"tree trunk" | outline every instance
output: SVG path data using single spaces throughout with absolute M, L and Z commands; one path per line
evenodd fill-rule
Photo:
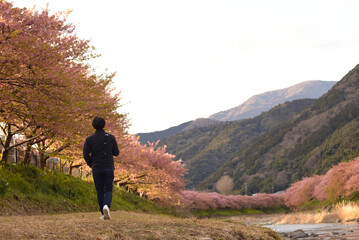
M 44 154 L 40 152 L 39 153 L 39 158 L 40 168 L 43 170 L 46 166 L 46 159 L 44 162 L 43 158 L 44 160 Z
M 35 160 L 35 166 L 38 167 L 39 167 L 38 164 L 39 166 L 38 161 L 39 163 L 39 158 L 42 158 L 39 156 L 38 158 L 34 153 L 32 154 Z
M 18 162 L 18 149 L 16 146 L 14 149 L 14 153 L 15 157 L 14 155 L 15 159 L 14 157 L 15 161 L 16 165 Z
M 27 165 L 30 163 L 30 158 L 31 144 L 29 143 L 27 143 L 26 146 L 24 160 L 24 164 Z
M 8 150 L 5 149 L 7 148 L 3 148 L 2 151 L 1 155 L 2 161 L 6 164 L 8 161 Z
M 46 166 L 46 163 L 49 158 L 49 156 L 44 156 L 44 155 L 43 153 L 39 153 L 40 155 L 40 166 L 42 170 L 44 170 Z
M 59 162 L 59 166 L 60 170 L 59 168 L 60 173 L 63 173 L 63 166 L 61 162 L 62 162 L 60 158 Z
M 82 166 L 82 164 L 72 165 L 74 163 L 71 163 L 69 169 L 69 175 L 73 176 L 72 175 L 72 171 L 74 168 L 78 168 Z
M 4 140 L 2 152 L 1 157 L 3 159 L 0 159 L 6 163 L 8 163 L 8 159 L 10 146 L 11 140 L 13 135 L 9 132 L 11 132 L 11 125 L 7 125 L 7 130 L 5 131 L 4 129 L 3 131 L 5 135 L 5 140 Z

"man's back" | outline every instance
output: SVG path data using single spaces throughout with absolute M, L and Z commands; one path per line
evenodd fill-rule
M 91 168 L 96 169 L 114 168 L 113 156 L 119 156 L 119 151 L 118 146 L 115 137 L 112 135 L 107 133 L 103 130 L 96 130 L 95 134 L 91 135 L 86 139 L 83 151 L 84 157 L 87 163 Z

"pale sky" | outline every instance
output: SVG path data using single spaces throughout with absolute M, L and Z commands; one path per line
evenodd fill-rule
M 13 0 L 14 5 L 22 7 L 31 7 L 36 5 L 39 10 L 49 2 L 49 9 L 53 12 L 72 9 L 69 21 L 77 25 L 76 32 L 82 38 L 90 40 L 102 57 L 92 64 L 101 74 L 106 68 L 110 72 L 117 72 L 114 82 L 117 90 L 122 92 L 122 112 L 128 112 L 131 123 L 130 133 L 147 132 L 166 129 L 197 118 L 209 116 L 213 114 L 239 105 L 253 95 L 294 85 L 307 80 L 319 80 L 338 81 L 359 62 L 359 1 L 351 0 L 200 0 L 71 0 Z

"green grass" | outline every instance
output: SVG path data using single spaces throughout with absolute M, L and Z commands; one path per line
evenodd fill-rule
M 354 202 L 358 204 L 359 204 L 359 192 L 356 192 L 352 194 L 352 195 L 344 197 L 339 197 L 335 199 L 328 199 L 321 201 L 316 200 L 312 200 L 308 202 L 295 207 L 295 210 L 298 211 L 309 211 L 316 210 L 320 211 L 322 209 L 330 209 L 335 205 L 344 201 L 347 202 Z
M 253 214 L 264 213 L 263 211 L 256 209 L 210 209 L 206 210 L 195 210 L 191 213 L 199 217 L 203 217 L 222 216 L 231 216 L 247 214 Z
M 97 211 L 98 207 L 95 189 L 93 183 L 84 181 L 78 178 L 48 170 L 44 171 L 33 166 L 7 165 L 0 163 L 0 212 L 6 214 L 6 210 L 15 206 L 15 214 L 61 213 L 70 212 L 80 212 Z M 114 187 L 113 197 L 111 209 L 116 210 L 143 211 L 153 213 L 168 213 L 169 210 L 156 205 L 151 202 L 132 193 L 126 192 L 123 188 Z
M 357 192 L 353 194 L 345 199 L 346 200 L 356 202 L 358 203 L 359 201 L 359 192 Z
M 233 216 L 247 214 L 251 214 L 272 213 L 284 213 L 289 211 L 289 209 L 284 207 L 279 207 L 275 208 L 270 208 L 256 209 L 252 208 L 246 209 L 217 209 L 199 210 L 195 210 L 190 213 L 194 214 L 196 216 L 200 217 L 204 217 L 225 216 Z

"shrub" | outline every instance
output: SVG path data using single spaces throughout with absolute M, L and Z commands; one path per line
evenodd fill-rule
M 359 217 L 359 208 L 358 204 L 352 202 L 348 202 L 344 201 L 344 202 L 339 203 L 334 206 L 333 212 L 338 215 L 339 219 L 343 220 L 341 221 L 346 221 L 355 219 Z
M 221 194 L 228 195 L 232 192 L 234 185 L 233 179 L 230 177 L 226 175 L 220 178 L 216 184 L 216 188 Z

